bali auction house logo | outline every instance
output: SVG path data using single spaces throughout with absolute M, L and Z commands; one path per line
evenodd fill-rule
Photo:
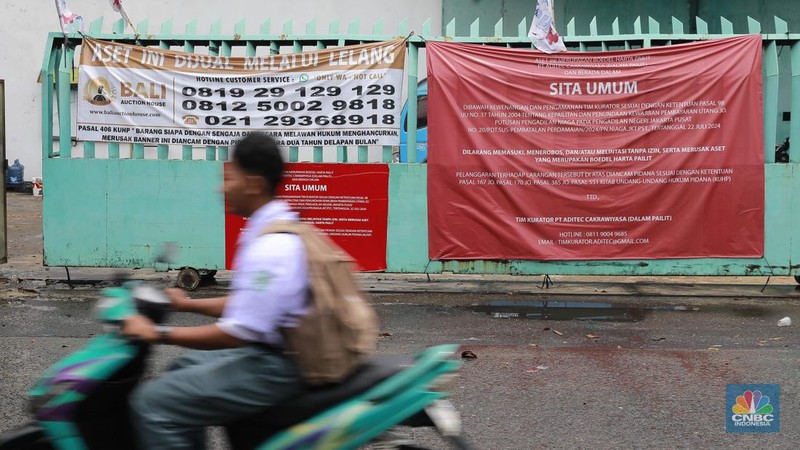
M 778 385 L 727 385 L 728 413 L 727 428 L 729 432 L 762 433 L 779 431 L 779 405 L 778 401 L 779 389 Z
M 106 106 L 113 102 L 116 96 L 116 91 L 106 78 L 102 77 L 97 77 L 89 79 L 84 88 L 84 99 L 91 104 L 98 106 Z

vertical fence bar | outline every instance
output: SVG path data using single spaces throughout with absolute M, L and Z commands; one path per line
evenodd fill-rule
M 42 114 L 41 118 L 42 142 L 42 158 L 47 159 L 53 157 L 53 114 L 54 74 L 52 70 L 58 59 L 58 51 L 55 47 L 55 42 L 51 37 L 49 41 L 52 45 L 46 52 L 41 72 L 42 84 Z
M 637 17 L 634 23 L 634 33 L 642 39 L 642 48 L 648 48 L 652 45 L 650 36 L 642 31 L 641 17 Z
M 337 146 L 337 161 L 344 162 L 348 162 L 348 146 Z M 329 34 L 334 35 L 338 35 L 340 28 L 340 21 L 337 19 L 335 19 L 329 23 Z
M 500 18 L 496 24 L 495 23 L 494 32 L 494 37 L 497 37 L 502 38 L 504 33 L 503 32 L 503 18 Z
M 104 19 L 105 18 L 101 17 L 91 22 L 89 29 L 89 36 L 99 34 L 102 32 L 102 27 Z
M 229 41 L 223 40 L 220 44 L 220 55 L 223 56 L 230 57 L 232 53 L 232 47 Z M 245 32 L 245 19 L 242 19 L 234 25 L 235 38 L 240 38 Z M 217 157 L 220 161 L 228 161 L 229 157 L 229 146 L 219 146 Z M 252 46 L 252 42 L 247 42 L 247 45 Z M 252 56 L 248 54 L 247 56 Z
M 720 19 L 721 29 L 721 33 L 724 34 L 730 35 L 734 34 L 732 22 L 725 18 L 726 17 L 721 16 Z
M 345 163 L 349 162 L 348 159 L 348 148 L 349 147 L 340 145 L 336 147 L 337 153 L 337 162 L 341 163 Z
M 598 36 L 597 20 L 596 16 L 593 16 L 593 17 L 589 24 L 589 35 L 592 36 Z
M 398 23 L 397 28 L 397 35 L 400 36 L 407 36 L 409 33 L 409 23 L 407 18 L 404 19 Z
M 219 56 L 221 44 L 220 41 L 216 40 L 221 34 L 221 18 L 211 24 L 210 33 L 213 39 L 208 42 L 208 54 L 212 56 Z M 205 160 L 209 161 L 213 161 L 217 159 L 217 147 L 213 145 L 206 145 L 205 152 Z
M 132 158 L 135 159 L 144 159 L 144 144 L 138 143 L 134 143 L 132 146 Z
M 368 159 L 368 147 L 366 146 L 361 145 L 357 146 L 357 161 L 360 163 L 366 163 Z M 347 157 L 347 153 L 345 150 L 344 154 L 345 158 Z
M 790 46 L 791 74 L 790 127 L 790 142 L 795 144 L 790 146 L 790 161 L 795 162 L 800 161 L 800 41 L 794 40 Z
M 74 55 L 74 50 L 65 45 L 65 49 L 60 54 L 61 58 L 58 62 L 58 68 L 56 74 L 56 84 L 57 100 L 59 123 L 59 152 L 61 158 L 71 158 L 71 116 L 70 93 L 70 80 L 72 68 L 72 63 Z
M 112 26 L 112 33 L 117 34 L 121 35 L 125 33 L 125 29 L 127 26 L 127 24 L 124 19 L 120 19 L 116 21 L 115 21 L 113 25 Z
M 585 52 L 588 50 L 585 42 L 581 41 L 579 43 L 579 51 L 584 52 Z
M 456 33 L 456 21 L 454 17 L 446 26 L 445 36 L 448 37 L 455 37 Z
M 111 142 L 107 144 L 108 154 L 108 159 L 120 159 L 120 142 Z M 123 19 L 119 19 L 113 23 L 112 28 L 112 33 L 121 35 L 124 34 L 127 24 Z
M 289 146 L 289 153 L 290 161 L 295 162 L 299 161 L 299 146 Z M 290 18 L 283 26 L 283 33 L 286 37 L 293 33 L 293 22 Z M 271 50 L 275 54 L 279 53 L 279 48 L 277 42 L 273 41 L 271 44 Z M 300 45 L 297 41 L 293 41 L 292 52 L 296 53 L 300 51 Z
M 94 159 L 96 156 L 96 143 L 93 141 L 82 141 L 83 149 L 84 159 Z M 89 29 L 89 36 L 94 35 L 102 33 L 103 17 L 101 17 L 91 22 Z
M 339 32 L 340 28 L 340 23 L 339 19 L 335 19 L 330 22 L 329 27 L 329 34 L 333 35 L 337 35 L 341 33 Z
M 159 144 L 157 147 L 157 158 L 160 160 L 167 160 L 169 157 L 169 144 Z M 172 34 L 172 30 L 173 22 L 171 18 L 162 24 L 161 31 L 161 35 L 168 35 Z M 170 49 L 169 42 L 163 40 L 159 40 L 159 48 L 167 50 Z
M 748 24 L 748 33 L 753 34 L 760 34 L 761 32 L 761 27 L 759 22 L 752 18 L 748 16 L 747 18 Z
M 433 33 L 431 33 L 432 25 L 432 19 L 429 17 L 423 22 L 422 27 L 422 35 L 425 36 L 429 36 Z
M 87 159 L 93 159 L 96 157 L 95 142 L 91 141 L 84 141 L 83 144 L 84 158 Z
M 120 144 L 117 142 L 109 142 L 107 145 L 108 154 L 108 158 L 111 159 L 119 159 L 120 157 Z
M 791 76 L 790 87 L 791 91 L 790 106 L 790 116 L 789 139 L 795 145 L 790 145 L 789 152 L 791 162 L 800 162 L 800 40 L 793 40 L 790 46 L 790 58 Z
M 696 17 L 696 26 L 697 34 L 700 35 L 709 35 L 707 22 L 706 22 L 702 19 L 700 17 Z
M 368 146 L 364 146 L 362 145 L 357 147 L 357 159 L 359 163 L 364 163 L 368 162 Z
M 788 23 L 782 19 L 776 16 L 774 17 L 775 29 L 775 33 L 778 34 L 788 34 Z
M 523 18 L 520 23 L 517 27 L 517 35 L 519 38 L 523 38 L 527 37 L 529 30 L 526 25 L 528 19 L 524 18 Z M 530 44 L 530 48 L 534 48 L 535 46 L 532 40 L 531 40 Z
M 348 31 L 347 33 L 351 35 L 355 35 L 360 34 L 360 20 L 358 19 L 353 19 L 348 25 Z M 345 40 L 341 39 L 339 45 L 344 45 L 344 41 Z
M 393 150 L 392 146 L 383 145 L 382 150 L 382 159 L 381 159 L 383 163 L 391 163 L 393 160 Z
M 648 34 L 653 35 L 661 34 L 660 27 L 660 23 L 653 18 L 652 17 L 648 17 Z
M 149 25 L 149 18 L 146 18 L 140 22 L 137 26 L 136 30 L 140 36 L 144 36 L 148 35 Z
M 474 37 L 476 38 L 480 36 L 480 18 L 476 18 L 470 26 L 470 30 L 469 35 L 470 37 Z
M 777 50 L 777 42 L 771 39 L 764 51 L 765 78 L 763 87 L 764 103 L 764 140 L 765 162 L 770 163 L 775 163 L 775 146 L 777 129 L 779 85 L 779 72 Z
M 373 24 L 372 33 L 373 35 L 380 36 L 384 34 L 384 19 L 385 18 L 381 17 Z
M 612 23 L 612 34 L 616 36 L 620 36 L 621 34 L 619 24 L 619 18 L 615 17 L 614 21 Z M 624 49 L 627 50 L 631 49 L 630 41 L 626 40 L 624 42 Z
M 407 43 L 408 47 L 408 62 L 409 66 L 408 73 L 408 105 L 407 122 L 406 126 L 407 130 L 407 158 L 407 162 L 412 163 L 417 162 L 417 153 L 416 149 L 417 141 L 417 127 L 418 103 L 417 99 L 418 93 L 418 49 L 416 43 L 409 40 Z
M 337 146 L 337 161 L 346 163 L 349 160 L 348 155 L 348 146 Z M 335 20 L 330 23 L 329 28 L 329 34 L 338 34 L 339 26 L 339 20 Z M 318 47 L 324 48 L 326 47 L 323 42 L 318 42 Z
M 109 159 L 120 159 L 120 143 L 116 142 L 112 142 L 107 144 L 108 151 L 108 155 Z M 119 19 L 112 24 L 112 30 L 114 34 L 124 34 L 124 32 L 126 25 L 125 21 L 123 19 Z
M 683 24 L 680 20 L 673 16 L 672 19 L 672 34 L 675 35 L 683 35 L 684 33 L 684 28 Z
M 347 163 L 347 147 L 337 146 L 337 162 Z M 323 146 L 314 146 L 313 149 L 315 162 L 322 162 L 324 158 Z M 306 34 L 315 35 L 316 33 L 316 17 L 306 23 Z M 326 48 L 326 46 L 324 42 L 318 40 L 316 46 L 316 50 L 322 50 Z M 319 161 L 317 161 L 317 155 L 319 155 Z
M 382 17 L 373 27 L 373 34 L 378 36 L 384 34 L 384 20 Z M 391 161 L 392 147 L 384 145 L 382 148 L 382 160 L 385 161 L 385 156 L 388 152 L 389 156 L 389 161 Z M 366 162 L 369 156 L 365 155 L 364 161 L 361 161 L 362 152 L 359 147 L 359 162 Z
M 192 145 L 186 145 L 186 144 L 182 146 L 182 160 L 193 160 L 193 149 Z M 193 19 L 186 23 L 185 30 L 185 35 L 196 35 L 196 21 L 197 20 Z M 183 50 L 188 53 L 194 53 L 194 44 L 190 41 L 184 39 Z

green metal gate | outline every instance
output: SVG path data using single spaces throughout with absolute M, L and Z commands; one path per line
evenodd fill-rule
M 3 168 L 0 172 L 2 172 L 3 186 L 2 192 L 0 192 L 0 263 L 7 262 L 8 253 L 7 248 L 7 218 L 5 182 L 6 170 L 5 123 L 5 84 L 4 80 L 0 80 L 0 164 L 3 164 Z
M 75 142 L 70 106 L 73 63 L 80 36 L 70 36 L 66 46 L 60 33 L 49 34 L 42 70 L 42 113 L 43 171 L 47 186 L 44 201 L 44 261 L 46 265 L 120 267 L 155 267 L 156 243 L 168 241 L 178 242 L 180 252 L 173 266 L 220 269 L 224 266 L 224 209 L 215 188 L 222 183 L 222 165 L 229 153 L 226 147 L 145 148 L 142 144 Z M 789 163 L 775 164 L 775 147 L 779 132 L 787 131 L 792 140 L 800 140 L 800 34 L 789 34 L 787 22 L 775 17 L 774 33 L 762 33 L 761 24 L 750 18 L 747 29 L 737 33 L 761 33 L 764 45 L 765 213 L 765 257 L 748 259 L 701 258 L 697 259 L 580 261 L 432 261 L 428 260 L 427 223 L 427 165 L 414 163 L 415 151 L 408 152 L 410 164 L 392 163 L 392 147 L 383 147 L 371 161 L 368 147 L 338 147 L 334 158 L 321 147 L 289 148 L 289 161 L 384 162 L 390 165 L 387 264 L 389 272 L 442 272 L 504 274 L 701 275 L 794 275 L 800 272 L 800 243 L 793 239 L 793 231 L 800 222 L 800 201 L 793 194 L 800 191 L 800 150 L 792 146 Z M 138 24 L 139 36 L 124 34 L 125 23 L 115 22 L 111 33 L 103 33 L 101 18 L 91 24 L 88 35 L 99 39 L 193 52 L 203 46 L 209 54 L 253 56 L 260 52 L 277 53 L 389 40 L 410 33 L 407 22 L 401 22 L 394 33 L 385 33 L 382 21 L 374 24 L 370 35 L 359 34 L 360 24 L 354 20 L 343 33 L 338 22 L 331 23 L 326 33 L 318 33 L 315 19 L 307 23 L 303 34 L 295 34 L 292 20 L 284 24 L 281 32 L 273 33 L 269 19 L 260 25 L 259 33 L 248 35 L 244 19 L 234 25 L 234 34 L 223 34 L 221 21 L 213 24 L 208 34 L 199 33 L 194 21 L 189 22 L 182 33 L 173 31 L 172 20 L 163 24 L 158 33 L 150 33 L 148 21 Z M 621 34 L 617 19 L 611 24 L 612 34 L 598 35 L 596 19 L 589 24 L 589 35 L 575 36 L 575 20 L 569 21 L 564 39 L 570 50 L 605 51 L 667 45 L 735 35 L 731 22 L 720 17 L 721 34 L 709 35 L 707 22 L 696 18 L 696 33 L 686 34 L 683 23 L 674 18 L 668 27 L 648 18 L 648 32 L 643 34 L 640 18 L 633 23 L 634 34 Z M 480 36 L 480 19 L 471 22 L 469 36 L 455 36 L 456 21 L 446 24 L 443 37 L 432 34 L 430 19 L 408 41 L 408 98 L 414 99 L 426 41 L 440 40 L 530 48 L 527 20 L 519 22 L 517 35 L 504 37 L 502 20 L 495 24 L 493 36 Z M 416 148 L 416 122 L 408 121 L 408 149 Z M 417 117 L 416 102 L 409 102 L 409 117 Z M 58 115 L 57 125 L 51 120 L 55 111 Z M 780 102 L 789 106 L 779 113 Z M 782 78 L 781 67 L 790 68 Z

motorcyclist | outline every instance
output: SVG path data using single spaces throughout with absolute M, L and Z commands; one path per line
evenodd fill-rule
M 215 324 L 189 327 L 160 327 L 141 315 L 125 321 L 122 332 L 149 342 L 165 343 L 193 349 L 176 359 L 162 376 L 138 387 L 130 398 L 132 418 L 141 447 L 148 450 L 169 449 L 196 449 L 205 447 L 205 427 L 234 421 L 290 398 L 303 389 L 303 382 L 295 363 L 284 355 L 281 328 L 295 326 L 307 310 L 308 275 L 306 255 L 301 239 L 293 234 L 261 234 L 275 220 L 298 220 L 286 202 L 275 199 L 275 192 L 283 176 L 283 162 L 279 147 L 271 137 L 260 133 L 252 133 L 243 138 L 234 148 L 231 163 L 225 165 L 224 174 L 225 203 L 230 212 L 249 218 L 239 239 L 233 265 L 235 272 L 229 296 L 209 299 L 190 299 L 179 289 L 168 290 L 175 310 L 198 313 L 219 318 Z

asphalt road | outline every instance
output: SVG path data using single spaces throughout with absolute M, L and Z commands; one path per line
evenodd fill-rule
M 540 315 L 542 295 L 375 294 L 374 298 L 385 335 L 380 342 L 379 353 L 404 353 L 441 343 L 457 343 L 476 354 L 478 359 L 464 360 L 460 377 L 452 389 L 452 400 L 462 415 L 465 432 L 479 449 L 762 448 L 795 450 L 800 439 L 800 307 L 796 300 L 729 298 L 694 298 L 688 301 L 628 297 L 601 309 L 591 307 L 559 309 L 564 303 L 549 304 L 544 318 L 522 318 Z M 96 291 L 48 294 L 46 289 L 35 294 L 0 295 L 0 315 L 0 433 L 27 422 L 25 391 L 48 365 L 83 345 L 89 337 L 102 331 L 90 314 Z M 725 433 L 725 388 L 728 383 L 767 383 L 780 385 L 781 434 L 746 435 Z M 166 346 L 155 355 L 153 369 L 157 371 L 180 350 Z M 430 432 L 420 432 L 414 438 L 433 448 L 447 448 Z M 204 322 L 196 316 L 174 316 L 171 321 L 182 326 Z M 777 320 L 791 315 L 796 323 L 790 327 L 777 327 Z M 595 320 L 559 320 L 576 316 L 593 316 Z M 225 448 L 216 438 L 215 448 Z
M 379 353 L 406 353 L 439 343 L 458 343 L 478 357 L 464 362 L 451 398 L 461 413 L 465 431 L 478 449 L 647 449 L 678 448 L 797 449 L 800 438 L 800 291 L 791 277 L 554 277 L 555 286 L 540 290 L 540 277 L 468 277 L 439 274 L 428 277 L 374 274 L 363 280 L 376 303 L 385 335 L 379 343 Z M 42 266 L 41 197 L 9 193 L 9 263 L 0 266 L 0 433 L 27 422 L 25 393 L 43 370 L 103 330 L 91 317 L 99 280 L 106 280 L 112 269 L 71 269 L 78 286 L 69 286 L 64 268 Z M 781 434 L 756 435 L 730 434 L 725 431 L 725 388 L 728 384 L 763 383 L 780 384 Z M 153 357 L 153 373 L 157 373 L 180 349 L 164 346 Z M 170 283 L 174 275 L 130 270 L 133 277 Z M 447 448 L 431 432 L 414 433 L 417 441 L 434 448 Z M 171 319 L 177 325 L 203 324 L 204 319 L 193 316 L 176 316 Z M 225 273 L 220 273 L 223 283 L 192 295 L 212 295 L 224 290 Z M 795 325 L 779 329 L 775 323 L 784 316 L 791 316 Z M 213 448 L 226 448 L 213 431 Z M 574 303 L 596 301 L 595 307 Z

